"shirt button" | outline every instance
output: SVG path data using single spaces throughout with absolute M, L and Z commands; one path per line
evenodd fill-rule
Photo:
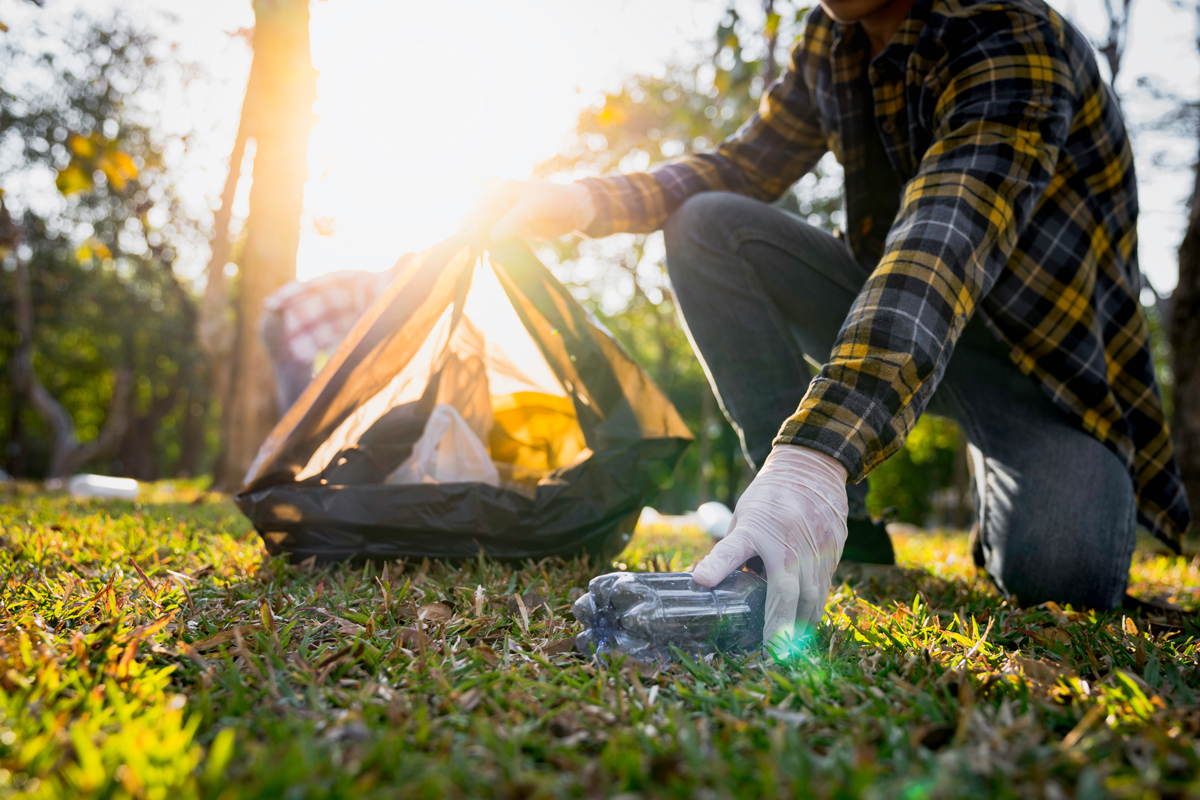
M 890 119 L 882 121 L 881 127 L 881 131 L 889 135 L 894 133 L 896 129 L 894 122 Z

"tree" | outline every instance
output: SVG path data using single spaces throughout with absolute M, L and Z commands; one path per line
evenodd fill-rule
M 57 54 L 50 37 L 37 28 L 6 37 L 0 47 L 0 182 L 11 189 L 6 198 L 5 313 L 0 313 L 0 362 L 14 379 L 0 382 L 0 424 L 6 443 L 10 473 L 61 477 L 91 461 L 107 461 L 107 469 L 141 478 L 180 473 L 195 474 L 202 466 L 207 395 L 194 335 L 194 301 L 189 288 L 173 271 L 176 250 L 196 240 L 197 225 L 178 201 L 162 154 L 173 138 L 156 129 L 136 98 L 161 91 L 167 64 L 157 59 L 155 39 L 119 15 L 104 21 L 75 17 L 66 33 L 67 55 Z M 41 196 L 37 211 L 30 204 L 40 185 L 59 195 Z M 24 205 L 14 221 L 7 211 Z
M 1130 13 L 1133 0 L 1104 0 L 1108 26 L 1104 39 L 1094 42 L 1096 49 L 1106 58 L 1110 71 L 1110 83 L 1114 89 L 1119 75 L 1128 37 Z
M 52 448 L 47 478 L 64 478 L 89 462 L 112 454 L 128 427 L 128 404 L 131 386 L 131 374 L 128 368 L 119 368 L 114 381 L 111 400 L 104 424 L 97 435 L 85 444 L 80 442 L 73 416 L 45 387 L 37 375 L 33 365 L 33 344 L 34 340 L 33 303 L 28 265 L 17 251 L 21 241 L 20 232 L 0 196 L 0 257 L 12 255 L 14 263 L 13 273 L 13 301 L 18 339 L 11 362 L 11 374 L 15 391 L 29 403 L 52 431 Z
M 312 110 L 316 89 L 309 42 L 309 13 L 307 0 L 254 0 L 253 60 L 242 112 L 241 128 L 230 171 L 239 169 L 238 147 L 253 139 L 255 151 L 246 238 L 241 259 L 230 381 L 222 412 L 222 457 L 214 475 L 219 485 L 236 488 L 278 417 L 271 366 L 256 329 L 266 296 L 295 277 L 309 134 L 315 118 Z M 217 225 L 214 253 L 219 253 L 227 234 Z M 214 258 L 209 271 L 210 282 L 225 266 Z
M 257 331 L 265 297 L 295 278 L 295 260 L 300 241 L 300 214 L 304 200 L 308 138 L 315 120 L 311 107 L 318 93 L 308 34 L 308 0 L 254 0 L 253 58 L 227 178 L 212 233 L 208 280 L 199 332 L 210 362 L 210 373 L 222 398 L 221 456 L 213 472 L 216 484 L 227 489 L 238 486 L 282 409 L 276 408 L 274 375 Z M 224 269 L 230 258 L 229 219 L 244 152 L 253 142 L 254 162 L 245 240 L 241 253 L 233 330 L 228 327 L 228 290 Z
M 1190 201 L 1187 226 L 1179 251 L 1178 283 L 1172 295 L 1167 329 L 1171 350 L 1174 377 L 1172 435 L 1188 498 L 1194 514 L 1200 513 L 1200 158 L 1198 158 L 1194 186 Z M 1186 117 L 1196 123 L 1195 131 L 1200 142 L 1200 114 L 1196 113 L 1196 104 L 1190 104 Z M 1200 2 L 1193 6 L 1200 24 Z M 1200 32 L 1195 43 L 1200 53 Z

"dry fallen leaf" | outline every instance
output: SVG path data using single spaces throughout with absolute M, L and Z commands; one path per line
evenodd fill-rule
M 529 634 L 529 613 L 522 597 L 518 595 L 514 595 L 512 599 L 515 603 L 520 615 L 522 631 L 527 635 Z
M 482 699 L 482 692 L 478 687 L 474 687 L 454 698 L 454 703 L 458 710 L 465 712 L 469 712 L 475 709 L 480 703 Z
M 567 637 L 549 641 L 540 648 L 542 653 L 546 655 L 557 655 L 572 652 L 575 648 L 575 637 Z
M 546 598 L 542 595 L 536 592 L 530 592 L 520 596 L 520 600 L 524 605 L 527 612 L 531 616 L 537 609 L 547 605 Z M 516 594 L 506 598 L 506 605 L 508 610 L 511 615 L 516 616 L 521 614 Z
M 1055 602 L 1051 601 L 1047 601 L 1039 606 L 1050 612 L 1055 618 L 1060 625 L 1065 624 L 1072 621 L 1080 615 L 1076 614 L 1070 614 Z
M 1046 639 L 1056 641 L 1069 646 L 1072 642 L 1072 638 L 1067 631 L 1059 627 L 1051 626 L 1040 629 L 1040 635 Z
M 426 622 L 443 622 L 448 621 L 452 618 L 453 614 L 450 608 L 445 604 L 438 602 L 423 604 L 417 610 L 417 619 Z
M 251 632 L 263 630 L 263 626 L 259 625 L 244 625 L 235 627 L 198 641 L 192 643 L 191 647 L 198 651 L 202 651 L 209 650 L 234 641 L 237 632 L 245 636 Z
M 323 669 L 339 661 L 344 657 L 351 654 L 352 646 L 346 646 L 325 658 L 316 665 L 317 669 Z
M 399 630 L 397 637 L 399 642 L 405 647 L 409 649 L 415 649 L 419 647 L 423 644 L 427 644 L 429 640 L 428 636 L 415 628 L 407 627 Z
M 1060 677 L 1073 677 L 1076 673 L 1067 666 L 1043 660 L 1028 659 L 1017 655 L 1013 660 L 1027 679 L 1046 688 L 1056 683 Z
M 617 718 L 614 713 L 598 705 L 584 703 L 581 707 L 581 711 L 590 719 L 604 726 L 610 726 L 616 724 Z
M 795 711 L 771 707 L 764 709 L 765 716 L 781 721 L 794 726 L 798 727 L 803 725 L 812 719 L 812 715 L 805 712 Z

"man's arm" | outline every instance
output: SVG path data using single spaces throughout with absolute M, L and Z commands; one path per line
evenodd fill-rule
M 662 227 L 670 215 L 689 197 L 700 192 L 719 190 L 734 192 L 773 202 L 816 164 L 827 148 L 801 69 L 805 54 L 804 39 L 792 49 L 790 65 L 781 78 L 764 93 L 758 110 L 737 132 L 711 152 L 685 156 L 646 173 L 585 179 L 582 183 L 589 188 L 596 211 L 593 220 L 584 232 L 592 238 L 619 232 L 650 232 Z
M 889 235 L 885 254 L 855 301 L 827 365 L 811 385 L 796 414 L 784 424 L 775 442 L 807 446 L 838 459 L 857 481 L 901 446 L 942 376 L 958 336 L 1001 272 L 1053 175 L 1072 122 L 1076 91 L 1071 68 L 1049 21 L 996 10 L 964 22 L 963 50 L 949 57 L 947 82 L 935 109 L 935 139 L 904 192 L 901 210 Z
M 689 155 L 648 172 L 586 179 L 569 185 L 540 181 L 509 181 L 484 196 L 466 215 L 461 229 L 475 237 L 502 239 L 514 235 L 538 240 L 557 237 L 577 230 L 595 238 L 619 232 L 649 232 L 661 228 L 671 213 L 693 194 L 714 190 L 732 191 L 769 201 L 779 198 L 820 159 L 827 147 L 800 68 L 805 60 L 815 58 L 808 47 L 811 36 L 828 36 L 828 31 L 810 25 L 803 40 L 793 48 L 790 64 L 783 76 L 769 87 L 752 118 L 713 152 Z

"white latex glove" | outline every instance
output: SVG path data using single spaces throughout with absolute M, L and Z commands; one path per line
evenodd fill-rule
M 795 445 L 779 445 L 773 449 L 755 478 L 738 501 L 729 532 L 693 571 L 694 580 L 701 585 L 713 587 L 755 554 L 763 560 L 768 581 L 763 642 L 778 652 L 787 652 L 795 638 L 818 626 L 847 535 L 846 469 L 836 460 L 815 450 Z

